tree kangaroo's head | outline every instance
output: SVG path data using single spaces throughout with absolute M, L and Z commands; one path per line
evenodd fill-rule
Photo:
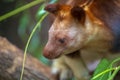
M 46 10 L 51 13 L 55 16 L 55 20 L 52 25 L 50 29 L 49 30 L 49 38 L 47 43 L 44 49 L 44 53 L 43 51 L 44 56 L 50 59 L 59 57 L 60 55 L 64 54 L 68 54 L 73 52 L 81 48 L 83 45 L 85 41 L 86 37 L 86 27 L 84 26 L 85 20 L 86 15 L 84 9 L 78 6 L 72 7 L 69 5 L 53 4 L 49 4 L 49 5 L 45 7 L 45 11 Z

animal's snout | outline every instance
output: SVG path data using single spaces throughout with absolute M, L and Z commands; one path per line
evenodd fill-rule
M 49 59 L 52 59 L 53 57 L 53 56 L 52 53 L 53 55 L 52 51 L 51 51 L 46 48 L 44 48 L 43 52 L 43 56 Z
M 56 48 L 46 45 L 43 51 L 43 56 L 49 59 L 53 59 L 58 58 L 61 54 Z

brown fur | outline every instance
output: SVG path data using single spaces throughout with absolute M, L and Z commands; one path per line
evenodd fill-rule
M 120 34 L 120 0 L 95 0 L 91 6 L 90 5 L 90 10 L 93 14 L 93 15 L 99 19 L 99 21 L 100 19 L 102 23 L 110 29 L 114 37 L 113 43 L 112 41 L 113 47 L 112 46 L 111 51 L 117 52 L 120 51 L 120 36 L 119 38 Z
M 89 4 L 85 6 L 89 7 L 88 8 L 89 14 L 91 14 L 98 20 L 108 28 L 111 32 L 114 37 L 113 41 L 110 43 L 112 43 L 112 47 L 111 47 L 110 51 L 115 52 L 119 52 L 120 50 L 120 36 L 119 38 L 120 34 L 120 0 L 85 0 L 81 1 L 83 0 L 69 0 L 68 4 L 72 4 L 74 6 L 78 5 L 82 5 L 88 2 L 89 1 L 89 2 L 91 1 L 90 6 Z
M 50 59 L 57 58 L 54 63 L 53 66 L 55 72 L 59 72 L 61 76 L 59 77 L 66 80 L 69 77 L 65 77 L 69 74 L 69 70 L 72 70 L 73 73 L 78 80 L 89 80 L 89 68 L 86 67 L 88 65 L 93 63 L 101 59 L 102 58 L 106 58 L 112 60 L 120 56 L 119 54 L 114 55 L 112 51 L 116 51 L 117 53 L 120 49 L 120 40 L 119 36 L 120 32 L 119 30 L 120 26 L 119 19 L 120 21 L 120 5 L 119 7 L 120 1 L 118 0 L 88 0 L 94 2 L 89 2 L 86 0 L 82 2 L 80 1 L 82 0 L 71 0 L 71 1 L 66 4 L 68 5 L 53 4 L 46 7 L 45 9 L 55 15 L 56 18 L 49 32 L 49 36 L 50 36 L 47 44 L 45 48 L 44 49 L 44 56 Z M 93 69 L 90 69 L 90 71 L 94 70 L 96 66 L 96 64 Z M 82 6 L 85 2 L 87 5 Z M 87 65 L 85 67 L 84 63 Z M 57 68 L 58 70 L 55 69 Z

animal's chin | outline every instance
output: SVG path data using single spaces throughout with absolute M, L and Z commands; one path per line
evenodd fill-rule
M 46 56 L 47 55 L 43 55 L 48 59 L 55 59 L 60 57 L 61 55 L 61 53 L 57 54 L 53 53 L 55 54 L 50 54 Z
M 60 57 L 61 55 L 62 54 L 55 56 L 51 59 L 55 59 Z

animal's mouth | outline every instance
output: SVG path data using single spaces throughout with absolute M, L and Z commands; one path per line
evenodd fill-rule
M 60 57 L 62 55 L 60 53 L 56 55 L 52 54 L 48 59 L 55 59 Z
M 64 51 L 66 48 L 59 50 L 48 50 L 45 48 L 44 47 L 43 53 L 44 57 L 48 58 L 49 59 L 54 59 L 58 58 L 64 54 Z
M 61 54 L 58 55 L 53 57 L 53 59 L 59 58 L 61 55 Z
M 46 57 L 48 59 L 55 59 L 60 57 L 62 53 L 48 53 L 44 52 L 43 54 L 45 58 Z

